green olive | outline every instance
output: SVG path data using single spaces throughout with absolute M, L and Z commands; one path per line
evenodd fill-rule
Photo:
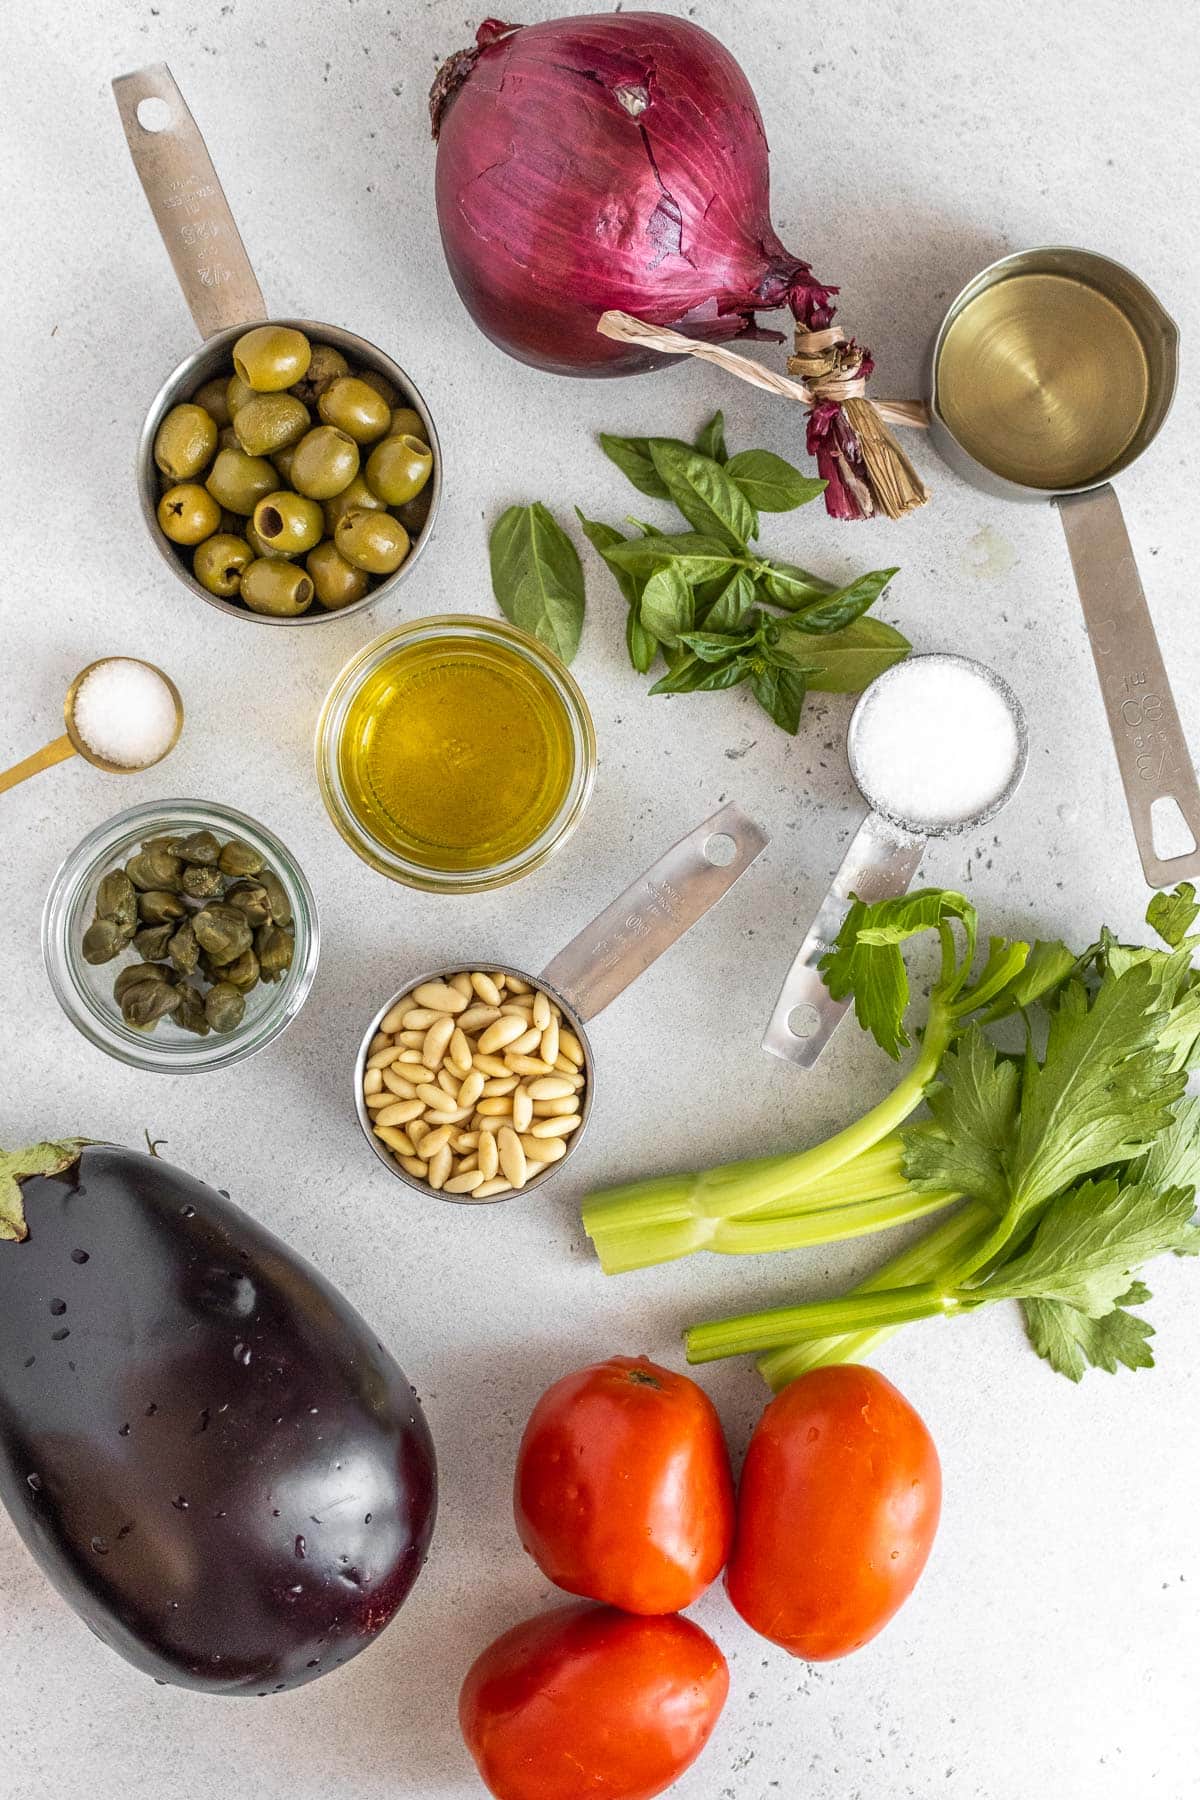
M 294 617 L 304 612 L 312 602 L 314 595 L 314 583 L 305 571 L 286 559 L 269 556 L 251 561 L 242 576 L 240 592 L 242 600 L 254 612 L 279 617 Z
M 288 491 L 277 491 L 259 502 L 253 516 L 253 528 L 257 537 L 269 545 L 273 555 L 280 546 L 293 555 L 308 551 L 318 544 L 324 534 L 324 518 L 321 505 L 316 501 Z
M 241 406 L 254 397 L 254 390 L 236 374 L 226 383 L 226 402 L 231 422 Z
M 253 551 L 243 538 L 227 533 L 219 533 L 204 541 L 196 548 L 193 559 L 193 571 L 196 578 L 205 589 L 223 599 L 237 596 L 243 571 L 253 559 Z
M 371 451 L 366 467 L 367 485 L 389 506 L 402 504 L 414 498 L 428 481 L 432 468 L 432 453 L 429 446 L 414 435 L 388 436 Z
M 298 492 L 310 498 L 324 500 L 342 492 L 359 471 L 359 451 L 354 439 L 342 431 L 326 424 L 309 431 L 296 446 L 291 468 L 292 483 Z
M 400 406 L 392 410 L 387 436 L 411 435 L 426 442 L 426 427 L 418 412 L 410 406 Z
M 175 482 L 190 480 L 204 468 L 216 448 L 217 428 L 215 420 L 200 406 L 189 403 L 174 406 L 165 416 L 157 430 L 154 443 L 154 459 L 158 468 Z
M 252 456 L 270 456 L 277 450 L 296 443 L 309 428 L 310 418 L 307 410 L 299 400 L 287 393 L 257 394 L 240 408 L 234 426 L 241 448 Z
M 278 487 L 278 475 L 272 464 L 265 458 L 249 456 L 239 449 L 223 449 L 218 453 L 205 483 L 209 492 L 222 508 L 245 516 L 252 513 L 258 500 Z
M 325 423 L 336 427 L 360 443 L 371 442 L 387 433 L 392 411 L 380 394 L 358 377 L 347 376 L 337 379 L 324 390 L 318 401 L 318 412 Z
M 359 372 L 358 378 L 382 397 L 389 409 L 396 407 L 399 400 L 399 389 L 386 377 L 372 369 L 364 369 Z
M 292 558 L 296 553 L 266 541 L 255 529 L 252 520 L 242 521 L 245 539 L 255 557 L 263 558 L 272 557 Z
M 312 580 L 318 602 L 328 610 L 338 610 L 362 598 L 369 590 L 369 579 L 367 573 L 347 561 L 332 542 L 325 540 L 308 554 L 305 565 Z
M 330 345 L 319 343 L 313 345 L 310 363 L 305 375 L 290 391 L 307 406 L 314 405 L 323 391 L 335 380 L 350 373 L 349 364 L 341 352 Z
M 253 328 L 238 339 L 233 348 L 234 371 L 246 384 L 257 392 L 281 391 L 300 381 L 306 374 L 311 358 L 311 346 L 303 333 L 291 327 L 267 324 Z
M 403 525 L 389 514 L 360 508 L 350 512 L 339 522 L 335 534 L 336 549 L 351 563 L 370 574 L 387 575 L 397 569 L 405 559 L 410 546 L 409 536 Z
M 396 515 L 412 537 L 416 537 L 425 527 L 431 508 L 433 496 L 433 486 L 427 483 L 414 499 L 400 505 L 395 509 Z
M 220 523 L 221 509 L 217 502 L 205 488 L 195 483 L 185 483 L 171 488 L 162 496 L 157 509 L 158 522 L 165 536 L 175 543 L 188 546 L 197 545 L 217 531 Z
M 281 485 L 291 487 L 291 468 L 295 453 L 296 445 L 291 444 L 271 453 L 270 459 L 278 471 L 281 479 Z
M 340 520 L 347 512 L 359 508 L 382 511 L 386 509 L 386 503 L 373 492 L 360 471 L 343 491 L 324 503 L 325 530 L 332 537 Z
M 192 397 L 192 403 L 198 405 L 208 412 L 219 428 L 229 424 L 231 419 L 227 396 L 228 380 L 223 375 L 211 379 L 203 384 Z

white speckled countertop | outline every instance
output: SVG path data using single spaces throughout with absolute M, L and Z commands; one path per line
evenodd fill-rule
M 780 978 L 858 816 L 842 747 L 848 700 L 813 705 L 793 743 L 740 695 L 650 702 L 624 660 L 622 602 L 589 553 L 589 620 L 575 670 L 594 710 L 602 766 L 591 810 L 566 853 L 521 886 L 461 902 L 414 895 L 371 874 L 332 831 L 316 794 L 309 743 L 319 700 L 344 658 L 395 618 L 442 610 L 490 611 L 484 530 L 501 506 L 530 496 L 619 518 L 629 494 L 591 441 L 595 429 L 690 431 L 721 403 L 733 442 L 795 452 L 797 418 L 699 365 L 617 385 L 561 382 L 511 363 L 478 336 L 453 294 L 437 245 L 424 96 L 438 58 L 467 42 L 477 18 L 450 0 L 102 0 L 82 8 L 32 0 L 7 14 L 0 117 L 8 173 L 4 294 L 6 545 L 0 585 L 0 767 L 57 734 L 60 695 L 79 666 L 109 651 L 158 659 L 184 690 L 189 729 L 168 764 L 122 781 L 73 762 L 0 799 L 1 1141 L 83 1132 L 135 1142 L 149 1126 L 173 1159 L 239 1199 L 329 1274 L 380 1329 L 421 1391 L 440 1451 L 443 1503 L 431 1561 L 403 1614 L 372 1649 L 341 1672 L 296 1693 L 239 1705 L 154 1686 L 90 1638 L 0 1518 L 0 1798 L 115 1800 L 470 1800 L 481 1791 L 455 1728 L 456 1687 L 477 1648 L 549 1596 L 514 1537 L 507 1496 L 518 1432 L 537 1393 L 573 1365 L 622 1349 L 679 1361 L 683 1322 L 848 1280 L 880 1254 L 865 1245 L 794 1259 L 700 1260 L 606 1284 L 577 1223 L 579 1195 L 599 1180 L 799 1144 L 845 1122 L 889 1082 L 889 1068 L 849 1026 L 812 1077 L 764 1059 L 757 1045 Z M 1200 1331 L 1196 1268 L 1171 1261 L 1153 1270 L 1156 1371 L 1069 1385 L 1032 1356 L 1009 1309 L 902 1334 L 881 1361 L 926 1416 L 943 1455 L 946 1501 L 936 1552 L 914 1599 L 875 1646 L 847 1662 L 807 1668 L 749 1634 L 716 1589 L 694 1611 L 730 1657 L 734 1693 L 708 1753 L 674 1791 L 685 1800 L 1185 1800 L 1200 1793 L 1195 1669 L 1200 1659 Z M 998 253 L 1048 239 L 1086 244 L 1136 266 L 1200 345 L 1199 14 L 1191 5 L 846 0 L 837 9 L 700 0 L 685 11 L 732 42 L 756 86 L 774 149 L 775 220 L 783 239 L 844 289 L 844 321 L 877 352 L 879 393 L 914 393 L 926 339 L 961 282 Z M 264 631 L 220 617 L 169 580 L 141 525 L 129 472 L 146 402 L 195 337 L 131 168 L 108 85 L 116 72 L 168 59 L 205 134 L 271 305 L 341 322 L 391 349 L 419 380 L 442 431 L 449 490 L 429 559 L 392 605 L 317 632 Z M 362 1022 L 402 972 L 467 950 L 536 967 L 686 826 L 734 795 L 771 830 L 772 847 L 718 911 L 595 1023 L 603 1080 L 589 1141 L 544 1198 L 477 1212 L 417 1203 L 366 1154 L 346 1094 Z M 1089 939 L 1100 922 L 1135 930 L 1146 902 L 1059 529 L 1048 508 L 1001 505 L 963 486 L 917 441 L 912 452 L 936 495 L 910 522 L 846 528 L 810 511 L 767 522 L 777 552 L 834 574 L 893 561 L 903 566 L 883 609 L 922 647 L 962 649 L 995 663 L 1023 698 L 1033 738 L 1029 775 L 1014 806 L 982 834 L 929 850 L 928 879 L 970 885 L 988 926 Z M 39 904 L 54 867 L 87 830 L 128 803 L 175 794 L 221 798 L 263 818 L 299 856 L 317 887 L 326 943 L 314 995 L 286 1039 L 226 1075 L 170 1080 L 127 1071 L 84 1043 L 54 1006 L 38 956 Z M 1187 728 L 1200 746 L 1200 665 L 1195 622 L 1200 395 L 1190 362 L 1169 427 L 1119 488 Z M 744 1362 L 705 1374 L 739 1455 L 766 1392 Z M 554 16 L 554 0 L 529 0 L 523 18 Z

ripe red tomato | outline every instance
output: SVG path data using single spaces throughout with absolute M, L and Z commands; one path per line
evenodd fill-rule
M 732 1474 L 720 1422 L 711 1401 L 693 1381 L 642 1358 L 616 1357 L 565 1376 L 545 1393 L 534 1408 L 520 1445 L 514 1487 L 514 1513 L 521 1542 L 550 1580 L 563 1589 L 640 1614 L 667 1614 L 688 1607 L 724 1568 L 732 1541 L 734 1510 Z
M 520 1623 L 486 1648 L 468 1671 L 459 1699 L 460 1730 L 487 1787 L 500 1800 L 648 1800 L 670 1786 L 701 1752 L 717 1722 L 728 1692 L 728 1669 L 720 1650 L 698 1626 L 678 1616 L 634 1617 L 610 1608 L 579 1602 Z
M 863 1646 L 883 1628 L 910 1594 L 928 1558 L 940 1515 L 941 1475 L 936 1448 L 921 1418 L 894 1386 L 871 1368 L 849 1365 L 816 1369 L 789 1384 L 766 1409 L 753 1435 L 741 1477 L 735 1542 L 725 1579 L 730 1599 L 749 1626 L 795 1655 L 811 1660 L 835 1659 Z

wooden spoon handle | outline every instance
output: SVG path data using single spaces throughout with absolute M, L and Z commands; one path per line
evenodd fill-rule
M 70 737 L 65 734 L 0 774 L 0 793 L 8 790 L 34 774 L 65 760 L 76 752 Z

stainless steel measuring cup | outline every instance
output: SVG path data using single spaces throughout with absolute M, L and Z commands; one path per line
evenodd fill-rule
M 205 342 L 178 365 L 152 400 L 138 444 L 137 473 L 141 509 L 152 539 L 175 576 L 203 601 L 241 619 L 269 626 L 306 626 L 328 622 L 373 607 L 411 574 L 433 532 L 442 493 L 442 454 L 436 428 L 423 398 L 405 369 L 367 339 L 326 322 L 270 316 L 270 322 L 290 326 L 341 351 L 351 363 L 384 376 L 419 414 L 433 457 L 429 513 L 404 563 L 361 598 L 334 612 L 317 605 L 292 618 L 264 615 L 207 591 L 160 529 L 157 520 L 159 488 L 152 446 L 159 426 L 169 408 L 188 399 L 210 377 L 231 371 L 232 345 L 249 326 L 269 320 L 267 307 L 203 139 L 167 65 L 161 63 L 115 79 L 112 86 L 131 156 L 193 319 Z
M 1003 499 L 1053 501 L 1061 516 L 1140 859 L 1148 882 L 1157 888 L 1200 874 L 1200 787 L 1182 729 L 1118 500 L 1110 481 L 1148 448 L 1168 415 L 1178 378 L 1178 328 L 1149 288 L 1132 271 L 1102 255 L 1067 246 L 1045 246 L 1004 257 L 976 275 L 953 301 L 933 341 L 927 372 L 931 439 L 945 461 L 968 482 Z M 1016 384 L 1032 419 L 1038 404 L 1052 405 L 1052 375 L 1044 343 L 1013 343 L 1003 372 L 982 355 L 972 395 L 957 397 L 949 418 L 943 366 L 948 341 L 969 307 L 1002 282 L 1029 275 L 1059 275 L 1094 291 L 1117 308 L 1137 338 L 1145 368 L 1145 401 L 1125 441 L 1095 442 L 1090 462 L 1086 440 L 1077 443 L 1078 465 L 1070 481 L 1016 479 L 1012 459 L 982 452 L 973 427 L 995 400 L 996 375 Z M 1194 843 L 1191 851 L 1164 857 L 1155 847 L 1155 806 L 1163 802 L 1176 804 Z M 996 442 L 1002 428 L 995 420 L 989 441 Z
M 1028 758 L 1028 737 L 1022 707 L 1010 688 L 992 669 L 971 659 L 947 654 L 911 658 L 887 671 L 863 693 L 851 716 L 847 733 L 847 751 L 851 774 L 871 811 L 859 827 L 783 983 L 762 1042 L 763 1050 L 805 1069 L 813 1067 L 850 1003 L 833 999 L 819 971 L 820 960 L 832 949 L 852 896 L 869 903 L 903 894 L 910 886 L 930 836 L 950 836 L 979 827 L 1009 803 L 1023 776 Z M 934 828 L 929 822 L 904 818 L 864 777 L 857 749 L 864 710 L 882 684 L 899 680 L 918 663 L 964 666 L 985 680 L 1006 704 L 1015 726 L 1017 750 L 1011 776 L 1001 792 L 984 808 Z
M 393 1175 L 424 1196 L 464 1204 L 486 1204 L 515 1197 L 510 1193 L 475 1202 L 470 1194 L 443 1194 L 403 1169 L 375 1133 L 363 1092 L 363 1079 L 372 1041 L 387 1013 L 418 986 L 467 968 L 503 971 L 546 993 L 557 1004 L 584 1051 L 581 1124 L 570 1137 L 565 1155 L 528 1179 L 521 1194 L 539 1187 L 569 1160 L 586 1130 L 595 1094 L 595 1063 L 585 1026 L 721 899 L 766 847 L 769 835 L 735 804 L 730 802 L 674 845 L 546 965 L 539 976 L 496 960 L 462 960 L 411 976 L 378 1008 L 365 1032 L 354 1070 L 354 1099 L 359 1122 L 370 1147 Z

